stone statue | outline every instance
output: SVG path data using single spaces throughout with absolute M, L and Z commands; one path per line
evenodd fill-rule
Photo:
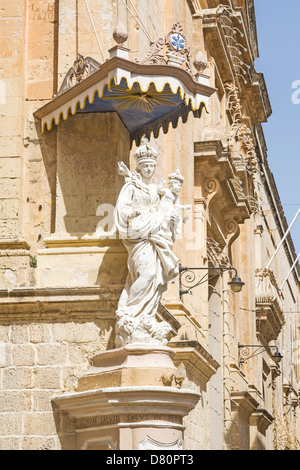
M 128 274 L 123 292 L 120 297 L 117 311 L 116 334 L 116 347 L 121 347 L 127 344 L 136 343 L 166 344 L 171 327 L 167 322 L 157 322 L 156 317 L 157 309 L 163 292 L 167 289 L 168 285 L 178 274 L 178 258 L 173 254 L 172 250 L 175 237 L 180 227 L 179 209 L 176 205 L 183 178 L 178 171 L 169 177 L 169 189 L 164 189 L 162 180 L 159 186 L 155 185 L 152 181 L 156 168 L 157 156 L 156 150 L 150 147 L 147 139 L 143 138 L 140 146 L 135 153 L 136 165 L 136 170 L 131 173 L 123 162 L 119 162 L 119 173 L 125 177 L 125 183 L 120 192 L 115 210 L 115 220 L 119 235 L 128 251 Z
M 165 232 L 164 233 L 167 238 L 170 238 L 174 241 L 177 235 L 181 233 L 182 229 L 182 220 L 179 218 L 177 223 L 175 227 L 171 222 L 173 211 L 179 216 L 179 211 L 184 210 L 191 209 L 191 205 L 183 205 L 179 204 L 179 193 L 181 189 L 184 179 L 179 170 L 177 169 L 176 171 L 168 176 L 168 184 L 169 188 L 165 190 L 164 186 L 165 180 L 162 178 L 159 185 L 157 187 L 157 191 L 161 198 L 159 210 L 162 213 L 163 219 L 160 229 L 161 233 Z M 174 228 L 176 230 L 174 233 Z

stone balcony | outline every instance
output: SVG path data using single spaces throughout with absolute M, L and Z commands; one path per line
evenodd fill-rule
M 282 296 L 277 285 L 274 274 L 271 270 L 261 269 L 256 269 L 256 287 L 255 291 L 256 303 L 256 323 L 257 333 L 261 335 L 267 344 L 272 340 L 276 340 L 285 322 L 283 311 Z

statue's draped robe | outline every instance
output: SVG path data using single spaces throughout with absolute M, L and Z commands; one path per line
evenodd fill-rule
M 154 184 L 146 185 L 136 176 L 130 176 L 120 192 L 115 211 L 115 220 L 118 231 L 128 252 L 128 274 L 124 289 L 120 298 L 117 313 L 121 315 L 126 314 L 132 317 L 148 315 L 155 316 L 162 293 L 167 289 L 168 283 L 174 279 L 178 272 L 177 264 L 178 259 L 172 252 L 172 240 L 164 237 L 160 231 L 163 215 L 159 209 L 160 199 Z M 141 273 L 145 276 L 149 275 L 149 281 L 141 288 L 139 280 Z M 139 211 L 140 215 L 131 218 L 132 211 Z

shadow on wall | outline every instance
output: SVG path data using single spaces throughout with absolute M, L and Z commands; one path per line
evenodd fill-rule
M 50 190 L 52 203 L 51 220 L 51 232 L 66 233 L 73 235 L 94 234 L 101 217 L 97 214 L 102 204 L 115 206 L 118 195 L 125 180 L 118 174 L 118 161 L 123 160 L 128 166 L 130 147 L 130 138 L 128 132 L 116 113 L 105 113 L 101 114 L 78 114 L 70 117 L 65 121 L 61 120 L 59 127 L 54 125 L 52 131 L 46 131 L 41 140 L 41 147 Z

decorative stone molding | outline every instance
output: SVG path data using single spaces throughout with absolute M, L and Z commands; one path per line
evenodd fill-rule
M 77 58 L 74 62 L 73 66 L 71 67 L 67 73 L 57 94 L 52 97 L 54 98 L 60 95 L 85 79 L 95 72 L 101 68 L 101 64 L 94 59 L 90 57 L 85 57 L 78 53 Z
M 207 140 L 195 142 L 194 146 L 195 164 L 195 175 L 199 182 L 197 184 L 202 186 L 207 206 L 212 202 L 217 200 L 221 207 L 226 207 L 226 219 L 231 221 L 235 220 L 235 223 L 243 223 L 244 219 L 249 218 L 251 213 L 251 205 L 249 202 L 249 197 L 245 195 L 242 185 L 244 184 L 241 179 L 237 177 L 233 158 L 227 142 L 227 148 L 221 139 L 212 139 L 207 136 Z M 208 174 L 213 175 L 209 177 L 203 182 L 202 175 Z M 208 211 L 208 222 L 210 222 L 210 211 Z
M 96 317 L 114 320 L 114 312 L 122 287 L 123 286 L 114 286 L 102 288 L 97 286 L 83 287 L 47 288 L 29 287 L 10 289 L 0 289 L 0 313 L 1 321 L 9 323 L 23 319 L 28 321 L 34 319 L 53 320 L 66 318 L 87 319 Z
M 236 206 L 238 206 L 243 214 L 244 218 L 249 218 L 251 213 L 251 209 L 249 204 L 248 199 L 244 193 L 242 185 L 242 181 L 240 180 L 236 177 L 232 178 L 227 179 L 227 185 L 229 189 L 231 195 Z
M 139 445 L 139 450 L 181 450 L 183 449 L 183 445 L 180 439 L 176 440 L 175 442 L 169 443 L 165 443 L 158 441 L 155 440 L 148 436 L 147 437 L 147 438 L 140 442 Z
M 242 108 L 239 96 L 239 91 L 235 83 L 231 82 L 224 85 L 227 94 L 228 112 L 232 120 L 231 129 L 229 133 L 229 146 L 232 151 L 233 162 L 237 171 L 245 171 L 249 167 L 252 171 L 256 171 L 257 163 L 257 159 L 251 131 L 244 123 L 243 120 Z M 237 149 L 235 147 L 235 142 L 239 143 L 241 149 L 244 153 L 244 155 Z
M 218 242 L 217 242 L 211 238 L 207 238 L 207 255 L 208 259 L 214 267 L 215 266 L 226 267 L 230 266 L 230 262 L 227 255 L 224 253 L 220 246 Z
M 188 4 L 189 3 L 191 10 L 192 8 L 192 13 L 195 14 L 196 12 L 201 10 L 202 9 L 201 5 L 201 1 L 199 0 L 188 0 Z
M 26 241 L 20 237 L 21 238 L 15 239 L 0 238 L 0 250 L 8 250 L 6 249 L 15 250 L 29 250 L 30 247 Z
M 230 244 L 233 237 L 234 237 L 234 239 L 238 236 L 240 229 L 239 225 L 236 220 L 230 219 L 226 221 L 226 228 L 227 234 L 228 244 Z
M 241 44 L 242 38 L 245 38 L 245 28 L 243 24 L 243 21 L 238 11 L 224 5 L 220 5 L 216 10 L 216 15 L 218 19 L 231 59 L 235 75 L 245 84 L 249 83 L 251 76 L 250 74 L 251 66 L 245 63 L 241 58 L 246 51 L 248 55 L 247 59 L 249 60 L 249 46 L 245 47 L 245 45 Z
M 150 65 L 154 64 L 158 65 L 167 64 L 167 60 L 165 58 L 163 49 L 165 45 L 165 38 L 160 37 L 151 43 L 150 48 L 146 56 L 142 59 L 136 59 L 136 62 L 140 64 Z
M 232 414 L 230 431 L 231 439 L 231 450 L 246 450 L 250 449 L 250 424 L 251 416 L 255 411 L 258 408 L 259 404 L 251 394 L 247 391 L 232 390 L 230 394 L 231 404 L 231 410 Z M 248 424 L 249 434 L 248 440 L 246 435 L 243 436 L 243 447 L 241 447 L 241 435 L 240 426 L 243 426 L 243 429 L 247 432 L 245 428 Z
M 231 251 L 231 246 L 234 241 L 239 236 L 240 232 L 240 227 L 237 221 L 233 219 L 228 219 L 230 220 L 226 220 L 226 224 L 225 226 L 227 234 L 226 235 L 227 251 L 229 255 Z M 229 264 L 232 264 L 230 260 L 229 258 Z
M 264 83 L 263 77 L 259 77 L 254 68 L 254 62 L 257 52 L 257 45 L 255 41 L 253 43 L 253 30 L 246 25 L 245 19 L 241 8 L 234 9 L 226 5 L 220 5 L 216 8 L 206 9 L 201 9 L 194 14 L 194 17 L 202 19 L 204 35 L 212 56 L 214 57 L 222 83 L 235 82 L 251 104 L 254 117 L 256 122 L 266 122 L 271 113 L 271 109 L 268 95 L 266 87 Z
M 87 321 L 91 318 L 97 317 L 103 319 L 115 321 L 115 309 L 124 285 L 114 285 L 103 288 L 98 286 L 74 287 L 51 287 L 46 288 L 32 287 L 23 287 L 12 289 L 0 289 L 0 318 L 3 323 L 10 323 L 15 321 L 24 320 L 40 319 L 53 321 L 68 318 Z M 159 304 L 158 308 L 157 317 L 161 322 L 164 321 L 170 325 L 170 337 L 176 336 L 181 324 L 164 305 Z
M 223 82 L 230 81 L 235 78 L 243 87 L 251 81 L 251 71 L 253 60 L 248 39 L 248 31 L 241 13 L 239 9 L 233 9 L 226 5 L 220 5 L 216 8 L 208 9 L 201 9 L 196 15 L 202 19 L 203 23 L 204 33 L 207 39 L 213 46 L 214 51 L 220 51 L 214 54 L 217 58 L 218 62 L 218 66 L 221 71 Z M 226 58 L 224 56 L 224 49 L 227 51 Z
M 160 37 L 151 43 L 150 50 L 143 60 L 136 59 L 137 63 L 146 65 L 153 64 L 157 64 L 161 65 L 166 64 L 172 65 L 180 68 L 185 62 L 185 68 L 188 73 L 192 74 L 190 49 L 188 45 L 187 39 L 184 33 L 181 25 L 178 21 L 167 34 L 164 38 Z M 166 53 L 164 52 L 164 48 L 166 48 Z
M 103 443 L 112 443 L 111 447 L 121 450 L 138 449 L 139 443 L 148 437 L 157 441 L 161 437 L 159 441 L 167 450 L 172 442 L 183 442 L 183 419 L 196 405 L 200 397 L 200 393 L 190 390 L 159 386 L 147 385 L 145 386 L 127 386 L 100 388 L 69 394 L 64 394 L 53 398 L 53 404 L 59 413 L 65 412 L 74 419 L 76 438 L 76 449 L 78 450 L 86 447 L 86 443 L 95 437 Z
M 207 383 L 210 379 L 217 371 L 220 365 L 206 350 L 198 341 L 190 340 L 183 340 L 181 341 L 171 341 L 169 345 L 176 353 L 174 360 L 174 364 L 177 365 L 183 363 L 186 369 L 187 370 L 191 369 L 191 370 L 195 369 L 203 381 Z
M 232 391 L 231 394 L 231 405 L 232 411 L 237 411 L 242 413 L 249 419 L 252 414 L 258 408 L 259 404 L 251 394 L 247 391 Z
M 257 427 L 257 431 L 264 435 L 269 427 L 273 422 L 275 418 L 265 409 L 263 409 L 259 408 L 254 411 L 250 418 L 250 425 L 256 426 Z
M 283 311 L 281 292 L 279 290 L 274 274 L 271 270 L 261 269 L 256 269 L 256 279 L 257 279 L 255 295 L 256 301 L 256 316 L 257 330 L 264 338 L 267 343 L 277 338 L 285 322 Z
M 213 178 L 211 177 L 207 179 L 206 179 L 204 183 L 204 190 L 206 194 L 205 203 L 206 201 L 206 206 L 209 207 L 209 205 L 212 200 L 217 194 L 220 188 L 220 184 L 217 178 Z

